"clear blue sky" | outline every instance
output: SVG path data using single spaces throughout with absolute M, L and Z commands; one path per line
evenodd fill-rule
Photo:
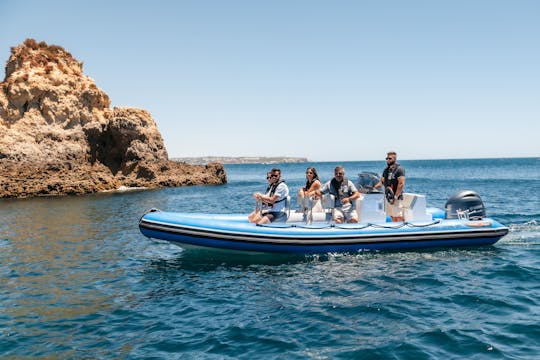
M 5 64 L 11 48 L 29 38 L 62 46 L 84 64 L 84 71 L 110 96 L 113 106 L 130 106 L 149 110 L 158 125 L 170 156 L 301 156 L 317 161 L 382 160 L 387 150 L 396 150 L 400 159 L 500 157 L 540 156 L 540 1 L 507 0 L 373 1 L 254 1 L 201 0 L 185 1 L 54 1 L 0 0 L 0 63 Z

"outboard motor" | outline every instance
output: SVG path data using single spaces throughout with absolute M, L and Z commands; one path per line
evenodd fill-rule
M 469 190 L 463 190 L 452 195 L 445 204 L 446 214 L 446 219 L 466 218 L 472 220 L 480 220 L 486 216 L 485 208 L 483 202 L 480 197 L 476 192 Z

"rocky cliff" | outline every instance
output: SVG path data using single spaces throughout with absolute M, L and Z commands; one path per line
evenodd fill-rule
M 13 48 L 5 70 L 5 79 L 0 85 L 0 197 L 24 197 L 42 195 L 82 194 L 128 187 L 157 187 L 202 184 L 222 184 L 226 182 L 226 172 L 220 163 L 212 163 L 205 166 L 197 166 L 170 161 L 160 133 L 155 122 L 147 111 L 133 108 L 110 108 L 109 96 L 97 87 L 92 79 L 83 74 L 82 63 L 61 47 L 27 39 L 23 44 Z

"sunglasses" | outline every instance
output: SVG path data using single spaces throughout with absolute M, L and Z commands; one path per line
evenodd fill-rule
M 386 160 L 393 160 L 393 158 L 391 157 L 386 157 Z

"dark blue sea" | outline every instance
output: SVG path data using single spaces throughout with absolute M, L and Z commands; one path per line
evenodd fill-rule
M 426 194 L 430 206 L 444 207 L 446 200 L 458 190 L 471 189 L 482 195 L 489 216 L 510 227 L 509 234 L 493 246 L 475 248 L 305 256 L 256 255 L 228 255 L 197 251 L 185 251 L 180 247 L 148 239 L 138 233 L 138 218 L 148 209 L 227 213 L 250 212 L 254 206 L 251 193 L 265 189 L 265 174 L 273 165 L 226 165 L 229 183 L 222 186 L 200 186 L 84 196 L 0 200 L 0 357 L 11 359 L 422 359 L 540 359 L 540 158 L 517 159 L 400 161 L 407 171 L 406 191 Z M 337 163 L 279 164 L 293 193 L 304 183 L 305 167 L 314 164 L 324 181 L 330 178 Z M 344 162 L 348 177 L 354 180 L 361 171 L 382 172 L 383 162 Z

